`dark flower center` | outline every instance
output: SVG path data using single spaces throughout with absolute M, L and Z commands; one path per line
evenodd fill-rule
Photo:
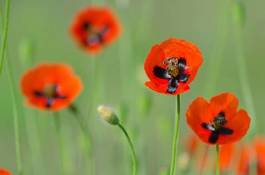
M 220 112 L 214 119 L 212 122 L 213 123 L 202 123 L 201 126 L 205 129 L 211 131 L 211 133 L 209 137 L 208 141 L 213 144 L 217 142 L 219 138 L 220 135 L 229 135 L 233 134 L 233 130 L 229 128 L 225 127 L 225 126 L 227 123 L 227 121 L 225 117 L 225 113 L 224 112 Z
M 39 98 L 44 98 L 46 101 L 46 107 L 49 108 L 54 104 L 54 100 L 59 99 L 64 99 L 67 97 L 65 96 L 61 94 L 60 94 L 59 90 L 59 86 L 55 84 L 50 84 L 46 86 L 45 86 L 43 90 L 41 91 L 38 90 L 34 91 L 34 95 Z
M 160 66 L 155 66 L 153 72 L 156 77 L 163 79 L 167 79 L 168 81 L 168 85 L 167 92 L 173 94 L 171 93 L 175 93 L 179 85 L 179 83 L 186 83 L 188 80 L 190 75 L 187 72 L 188 67 L 186 61 L 186 59 L 181 57 L 182 58 L 170 57 L 172 58 L 167 58 L 163 63 L 166 67 L 167 68 L 158 67 Z
M 85 41 L 85 44 L 91 46 L 99 44 L 103 44 L 104 42 L 104 38 L 109 30 L 109 27 L 106 25 L 102 27 L 96 27 L 91 24 L 92 23 L 86 22 L 83 24 L 83 28 L 87 33 L 87 37 Z

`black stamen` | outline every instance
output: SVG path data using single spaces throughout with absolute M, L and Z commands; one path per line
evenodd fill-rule
M 82 27 L 83 27 L 84 30 L 89 30 L 91 27 L 91 23 L 88 22 L 84 22 Z
M 229 135 L 233 134 L 233 130 L 229 128 L 223 126 L 226 125 L 227 121 L 225 118 L 225 114 L 224 112 L 220 112 L 213 120 L 213 122 L 209 124 L 207 123 L 201 123 L 201 127 L 211 132 L 209 137 L 208 141 L 213 144 L 217 142 L 218 140 L 220 135 Z
M 68 97 L 61 95 L 57 94 L 53 97 L 56 99 L 66 99 Z
M 187 68 L 186 61 L 186 59 L 182 57 L 180 58 L 171 57 L 166 59 L 165 59 L 164 63 L 166 67 L 167 68 L 158 67 L 160 66 L 155 66 L 153 70 L 153 74 L 157 77 L 163 79 L 167 79 L 168 81 L 167 93 L 168 93 L 172 94 L 176 92 L 179 85 L 179 83 L 186 83 L 188 80 L 190 76 L 190 75 L 185 72 Z
M 184 58 L 180 58 L 178 61 L 178 67 L 180 72 L 184 72 L 187 67 L 186 64 L 186 60 Z
M 228 128 L 222 127 L 219 129 L 220 134 L 226 135 L 230 135 L 233 134 L 233 130 Z
M 204 129 L 208 129 L 208 124 L 206 123 L 202 123 L 201 125 Z
M 50 108 L 54 102 L 54 99 L 52 98 L 48 98 L 46 104 L 46 108 Z
M 201 126 L 205 129 L 212 131 L 215 131 L 215 129 L 213 125 L 212 124 L 202 123 Z
M 208 141 L 213 144 L 215 144 L 218 140 L 219 138 L 219 134 L 221 134 L 217 131 L 213 132 L 212 132 L 210 136 Z
M 167 92 L 173 94 L 171 93 L 175 93 L 177 89 L 178 85 L 178 80 L 175 78 L 171 78 L 168 83 L 168 87 Z
M 163 79 L 169 79 L 170 78 L 167 72 L 167 70 L 158 66 L 155 66 L 153 72 L 156 77 Z
M 44 95 L 44 93 L 39 91 L 35 91 L 34 94 L 36 97 L 43 97 Z
M 189 75 L 185 74 L 179 74 L 178 77 L 177 77 L 180 82 L 185 83 L 188 81 L 189 77 Z
M 102 30 L 96 31 L 92 31 L 94 30 L 88 31 L 88 36 L 87 43 L 88 45 L 103 44 L 104 42 L 104 38 L 109 30 L 108 26 L 106 26 L 101 29 Z
M 57 91 L 59 91 L 58 87 L 59 89 L 58 85 L 50 85 L 52 86 L 48 86 L 49 90 L 49 92 L 45 92 L 48 90 L 44 88 L 44 90 L 42 91 L 34 91 L 34 95 L 39 98 L 43 98 L 46 102 L 45 106 L 47 107 L 45 108 L 49 108 L 55 103 L 53 102 L 57 99 L 62 99 L 62 100 L 67 98 L 67 96 L 62 95 Z

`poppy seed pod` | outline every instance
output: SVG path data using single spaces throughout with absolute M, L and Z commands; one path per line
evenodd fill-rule
M 98 106 L 97 110 L 101 118 L 109 123 L 113 125 L 117 125 L 119 124 L 119 120 L 116 114 L 113 110 L 113 109 L 109 107 L 104 105 L 99 105 L 101 106 Z

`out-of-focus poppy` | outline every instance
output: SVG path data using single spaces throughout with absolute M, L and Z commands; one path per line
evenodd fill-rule
M 203 97 L 199 97 L 192 102 L 187 111 L 186 115 L 188 124 L 192 129 L 200 138 L 203 141 L 210 144 L 226 144 L 235 142 L 242 138 L 247 132 L 249 128 L 250 123 L 250 119 L 247 112 L 241 108 L 238 112 L 238 100 L 233 94 L 229 93 L 224 93 L 216 96 L 214 96 L 208 103 Z
M 257 175 L 265 175 L 265 140 L 260 138 L 257 138 L 255 142 L 255 145 L 251 145 L 245 146 L 241 149 L 238 163 L 237 168 L 237 175 L 251 175 L 256 172 Z
M 265 140 L 263 139 L 258 138 L 257 137 L 255 146 L 256 154 L 257 170 L 257 174 L 260 175 L 265 175 Z
M 152 48 L 146 59 L 144 66 L 146 73 L 150 80 L 145 83 L 146 86 L 155 91 L 161 93 L 166 94 L 177 95 L 189 90 L 189 85 L 194 79 L 200 66 L 203 62 L 202 55 L 199 49 L 193 44 L 187 41 L 175 38 L 171 38 L 163 42 L 152 47 Z
M 70 28 L 71 34 L 77 43 L 83 48 L 87 51 L 91 53 L 96 53 L 100 51 L 105 45 L 109 44 L 115 40 L 120 35 L 121 31 L 121 27 L 119 22 L 117 18 L 114 14 L 113 11 L 106 7 L 92 6 L 84 9 L 78 12 Z
M 250 163 L 252 159 L 253 155 L 254 156 L 252 151 L 253 151 L 250 147 L 246 146 L 242 147 L 244 148 L 241 148 L 239 156 L 239 162 L 237 166 L 237 175 L 250 175 Z
M 193 134 L 190 134 L 187 138 L 185 146 L 185 150 L 187 151 L 190 156 L 191 156 L 195 153 L 198 148 L 199 144 L 199 140 L 197 136 Z
M 231 168 L 231 166 L 235 150 L 234 151 L 235 145 L 233 144 L 223 144 L 225 145 L 221 145 L 220 150 L 220 158 L 219 162 L 221 171 L 226 171 Z
M 12 174 L 8 171 L 4 169 L 0 169 L 0 175 L 10 175 Z
M 74 73 L 71 67 L 63 64 L 42 64 L 29 70 L 22 76 L 21 83 L 21 87 L 23 95 L 27 97 L 27 101 L 31 106 L 36 107 L 41 109 L 58 110 L 68 107 L 74 100 L 78 96 L 82 89 L 82 84 L 80 78 L 76 75 Z

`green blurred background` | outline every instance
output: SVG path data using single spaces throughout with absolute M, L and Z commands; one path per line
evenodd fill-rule
M 191 100 L 198 96 L 209 97 L 224 91 L 233 91 L 241 100 L 241 106 L 249 110 L 258 123 L 256 127 L 259 133 L 263 132 L 263 110 L 265 97 L 264 92 L 265 84 L 264 79 L 265 21 L 264 0 L 242 1 L 241 20 L 240 24 L 233 18 L 238 14 L 232 0 L 133 0 L 69 0 L 11 0 L 11 8 L 10 29 L 8 41 L 8 54 L 15 81 L 21 139 L 23 166 L 26 175 L 57 175 L 59 171 L 59 152 L 58 141 L 51 113 L 40 111 L 26 107 L 19 88 L 20 75 L 30 67 L 39 63 L 48 62 L 62 62 L 72 65 L 76 73 L 81 76 L 85 89 L 76 102 L 83 115 L 87 119 L 93 138 L 93 151 L 96 175 L 126 175 L 130 173 L 129 152 L 126 141 L 119 129 L 103 122 L 96 114 L 96 105 L 101 104 L 108 104 L 114 107 L 132 136 L 134 140 L 140 160 L 140 175 L 156 175 L 169 165 L 173 128 L 175 97 L 160 95 L 144 87 L 145 74 L 143 68 L 143 63 L 152 45 L 170 37 L 184 38 L 197 44 L 202 50 L 204 57 L 204 63 L 200 70 L 196 79 L 191 85 L 191 90 L 182 96 L 182 112 L 181 137 L 185 138 L 189 131 L 185 122 L 185 111 Z M 120 38 L 98 55 L 90 56 L 76 46 L 69 35 L 69 27 L 76 12 L 91 4 L 106 5 L 115 10 L 123 26 L 123 32 Z M 15 152 L 12 101 L 6 70 L 0 78 L 0 167 L 10 168 L 16 175 Z M 68 110 L 61 111 L 66 149 L 66 159 L 70 174 L 83 174 L 88 169 L 86 155 L 82 150 L 80 131 L 77 123 Z M 249 109 L 240 79 L 239 71 L 242 66 L 241 58 L 246 62 L 247 79 L 252 95 L 254 108 Z M 4 1 L 0 1 L 1 12 L 4 10 Z M 28 56 L 28 49 L 32 49 L 32 56 Z M 181 148 L 185 145 L 181 140 Z

